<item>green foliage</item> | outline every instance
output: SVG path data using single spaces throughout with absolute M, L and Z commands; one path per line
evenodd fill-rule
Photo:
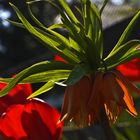
M 24 78 L 27 83 L 29 82 L 33 83 L 37 81 L 38 82 L 44 82 L 44 79 L 45 79 L 46 83 L 48 81 L 50 81 L 49 74 L 52 78 L 52 72 L 51 73 L 50 75 L 49 72 L 47 71 L 54 70 L 58 70 L 56 73 L 58 74 L 57 77 L 58 79 L 56 80 L 60 79 L 59 80 L 67 78 L 62 76 L 65 72 L 62 74 L 61 72 L 60 74 L 60 78 L 58 78 L 59 75 L 59 70 L 67 70 L 65 69 L 69 70 L 73 67 L 71 65 L 60 62 L 54 61 L 42 61 L 44 62 L 37 63 L 23 70 L 19 73 L 17 74 L 15 78 L 10 79 L 8 84 L 1 92 L 0 90 L 0 95 L 1 97 L 5 95 L 17 84 L 23 81 L 24 83 Z M 44 74 L 43 72 L 47 73 L 48 75 L 47 79 L 45 78 L 44 78 Z M 55 81 L 55 78 L 54 80 L 52 79 L 52 81 Z M 38 81 L 38 79 L 40 80 L 42 81 Z M 53 79 L 55 77 L 54 75 Z M 42 76 L 43 74 L 43 77 L 40 76 Z M 7 81 L 8 83 L 8 80 Z
M 13 25 L 26 29 L 45 46 L 59 55 L 66 60 L 66 63 L 51 61 L 53 62 L 47 61 L 38 63 L 25 69 L 18 74 L 17 74 L 15 78 L 0 78 L 0 81 L 10 83 L 0 92 L 0 96 L 6 95 L 16 84 L 21 83 L 30 83 L 45 82 L 43 86 L 30 96 L 33 97 L 43 93 L 51 89 L 56 83 L 69 85 L 73 84 L 82 78 L 85 74 L 93 74 L 99 70 L 104 71 L 107 69 L 111 69 L 122 63 L 126 62 L 134 58 L 140 57 L 140 51 L 139 47 L 140 43 L 140 40 L 133 40 L 126 42 L 127 37 L 131 32 L 136 23 L 140 18 L 140 12 L 137 13 L 126 28 L 115 46 L 105 59 L 103 56 L 103 33 L 101 15 L 106 4 L 107 4 L 108 0 L 105 0 L 103 4 L 99 10 L 90 0 L 81 0 L 81 7 L 76 7 L 76 11 L 79 13 L 79 17 L 76 16 L 65 1 L 66 0 L 56 0 L 55 2 L 50 0 L 35 0 L 33 1 L 29 1 L 26 3 L 28 8 L 29 14 L 35 25 L 31 25 L 28 21 L 20 11 L 15 5 L 10 3 L 13 9 L 16 13 L 20 21 L 20 22 L 13 21 L 9 20 Z M 62 23 L 58 24 L 58 23 L 54 24 L 49 27 L 44 26 L 34 15 L 31 8 L 32 4 L 43 1 L 50 4 L 59 11 L 61 18 Z M 67 37 L 64 36 L 55 29 L 63 29 L 67 30 Z
M 130 60 L 134 58 L 136 58 L 140 56 L 140 49 L 138 47 L 140 43 L 140 40 L 132 40 L 124 44 L 119 46 L 119 48 L 118 48 L 114 51 L 111 53 L 109 57 L 105 58 L 105 62 L 108 68 L 112 68 L 120 64 Z

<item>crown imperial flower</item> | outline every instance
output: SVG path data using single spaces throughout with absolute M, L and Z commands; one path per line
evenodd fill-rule
M 111 70 L 113 71 L 102 72 L 98 72 L 93 79 L 91 75 L 85 76 L 79 81 L 73 85 L 72 86 L 68 86 L 65 91 L 64 100 L 62 108 L 61 119 L 65 119 L 71 121 L 73 121 L 77 126 L 81 127 L 90 125 L 94 123 L 95 122 L 100 120 L 100 115 L 101 111 L 104 108 L 109 121 L 113 124 L 115 122 L 122 111 L 124 109 L 133 116 L 137 116 L 137 114 L 132 97 L 130 93 L 130 91 L 140 94 L 140 90 L 138 89 L 117 70 Z

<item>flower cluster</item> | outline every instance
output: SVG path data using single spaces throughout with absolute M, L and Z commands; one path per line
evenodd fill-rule
M 127 112 L 129 112 L 132 116 L 136 116 L 137 114 L 132 97 L 130 94 L 130 91 L 133 92 L 140 94 L 140 90 L 138 89 L 118 71 L 116 70 L 111 70 L 113 71 L 103 72 L 98 72 L 94 78 L 90 75 L 85 76 L 79 81 L 75 84 L 67 87 L 65 91 L 64 104 L 63 102 L 61 118 L 62 120 L 64 119 L 75 122 L 76 125 L 80 127 L 87 126 L 92 124 L 95 122 L 99 121 L 100 119 L 101 112 L 104 108 L 109 121 L 113 123 L 114 123 L 124 108 Z

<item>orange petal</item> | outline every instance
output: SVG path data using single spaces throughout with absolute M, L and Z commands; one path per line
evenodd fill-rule
M 121 80 L 126 87 L 132 91 L 136 93 L 140 94 L 140 89 L 139 89 L 132 84 L 129 80 L 118 71 L 116 70 L 112 71 L 112 73 L 113 73 L 119 78 L 117 79 L 121 79 Z
M 91 93 L 92 82 L 91 77 L 86 76 L 85 75 L 82 79 L 75 84 L 71 86 L 68 86 L 66 89 L 65 93 L 64 102 L 62 108 L 62 116 L 61 118 L 65 117 L 68 121 L 69 120 L 73 119 L 74 115 L 75 117 L 77 113 L 81 114 L 81 118 L 85 116 L 84 112 L 85 114 L 86 112 L 86 108 L 90 93 Z M 79 113 L 82 112 L 84 113 Z
M 96 75 L 93 85 L 93 86 L 90 98 L 88 102 L 88 106 L 87 108 L 90 116 L 89 117 L 91 121 L 99 120 L 97 119 L 99 119 L 99 115 L 101 106 L 103 106 L 103 103 L 101 99 L 102 82 L 103 78 L 103 74 L 102 72 L 98 72 Z M 92 123 L 94 122 L 90 122 Z
M 93 84 L 92 91 L 88 104 L 89 108 L 91 105 L 92 104 L 93 104 L 96 97 L 97 96 L 100 94 L 102 88 L 103 74 L 102 72 L 98 72 L 96 75 L 95 79 Z
M 132 97 L 129 93 L 128 90 L 121 80 L 116 78 L 117 81 L 120 86 L 124 92 L 124 97 L 123 98 L 126 105 L 126 109 L 132 116 L 136 116 L 137 114 L 136 110 L 134 106 L 133 98 Z
M 123 99 L 124 93 L 121 88 L 118 84 L 115 78 L 115 75 L 112 73 L 107 73 L 104 75 L 103 86 L 103 93 L 102 93 L 104 97 L 104 100 L 113 100 L 117 102 L 119 104 L 123 104 Z
M 103 84 L 102 82 L 103 86 L 102 95 L 105 101 L 106 100 L 114 100 L 114 96 L 113 93 L 114 95 L 113 90 L 112 88 L 114 87 L 114 83 L 111 81 L 115 80 L 113 79 L 113 75 L 109 73 L 105 73 L 103 79 Z

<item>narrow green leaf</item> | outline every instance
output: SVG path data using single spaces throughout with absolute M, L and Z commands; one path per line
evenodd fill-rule
M 95 44 L 97 48 L 98 51 L 99 49 L 99 54 L 101 59 L 102 59 L 103 51 L 103 35 L 102 22 L 100 14 L 100 10 L 99 12 L 98 9 L 93 3 L 91 3 L 91 7 L 92 13 L 90 14 L 91 18 L 91 22 L 93 27 L 92 32 L 94 32 L 92 38 L 96 39 L 95 40 Z
M 89 50 L 93 53 L 96 52 L 96 56 L 99 58 L 95 58 L 95 55 L 93 54 L 92 53 L 91 57 L 93 60 L 100 58 L 98 59 L 102 58 L 103 48 L 102 30 L 102 22 L 101 20 L 100 13 L 95 5 L 93 4 L 88 0 L 87 0 L 85 4 L 84 2 L 83 9 L 83 14 L 84 24 L 86 35 L 87 36 L 88 36 L 91 41 L 90 46 L 89 44 L 87 45 L 93 48 L 87 48 L 87 50 Z M 90 55 L 89 53 L 88 55 Z M 94 48 L 95 47 L 97 48 Z
M 49 28 L 45 27 L 34 15 L 31 10 L 30 6 L 28 4 L 28 10 L 32 19 L 34 20 L 32 21 L 36 21 L 34 22 L 38 24 L 36 25 L 38 25 L 44 29 L 46 31 L 50 33 L 56 37 L 57 37 L 58 40 L 59 38 L 59 42 L 63 43 L 63 45 L 69 48 L 70 48 L 70 44 L 67 38 L 60 34 L 54 31 Z M 55 26 L 55 25 L 56 24 L 52 25 Z
M 56 24 L 54 24 L 48 27 L 48 29 L 52 29 L 51 30 L 55 29 L 64 28 L 64 24 L 60 23 Z
M 67 3 L 63 0 L 57 0 L 61 6 L 64 10 L 65 12 L 71 20 L 72 21 L 77 24 L 78 22 L 79 24 L 79 22 L 71 10 Z
M 18 73 L 14 79 L 12 79 L 9 83 L 4 89 L 0 91 L 0 97 L 4 96 L 5 95 L 17 84 L 27 77 L 34 74 L 47 71 L 48 70 L 53 70 L 62 69 L 66 69 L 71 70 L 72 67 L 68 64 L 63 63 L 61 62 L 55 61 L 49 62 L 51 61 L 42 61 L 44 62 L 37 63 L 23 70 L 19 73 Z
M 42 94 L 43 93 L 44 93 L 50 90 L 54 87 L 55 84 L 54 81 L 49 81 L 40 88 L 31 94 L 27 99 L 29 99 L 37 96 Z
M 127 57 L 125 54 L 125 57 L 123 57 L 114 63 L 107 66 L 109 70 L 110 69 L 111 69 L 121 64 L 131 61 L 131 60 L 136 58 L 140 58 L 140 50 L 135 50 L 131 51 L 131 52 Z
M 10 3 L 10 4 L 13 8 L 17 14 L 19 18 L 22 22 L 24 26 L 25 26 L 27 30 L 40 40 L 44 43 L 50 46 L 48 47 L 53 50 L 59 54 L 65 57 L 66 59 L 67 60 L 71 62 L 72 63 L 78 63 L 80 62 L 76 55 L 67 48 L 67 46 L 63 46 L 62 42 L 58 42 L 56 37 L 53 37 L 53 38 L 49 36 L 47 36 L 43 34 L 37 30 L 29 23 L 18 9 L 17 7 Z
M 34 74 L 27 77 L 22 80 L 21 83 L 34 83 L 45 82 L 53 80 L 57 80 L 56 81 L 67 79 L 71 71 L 72 70 L 63 70 L 59 69 L 61 70 L 57 69 L 59 70 L 50 70 L 43 72 Z
M 140 44 L 140 40 L 132 40 L 122 45 L 112 53 L 113 54 L 109 56 L 111 57 L 106 57 L 104 60 L 107 66 L 109 66 L 109 65 L 113 67 L 122 63 L 128 61 L 132 58 L 136 58 L 140 56 L 139 55 L 140 49 L 139 51 L 138 47 Z
M 133 29 L 135 25 L 140 18 L 140 10 L 133 18 L 128 25 L 122 34 L 117 43 L 110 53 L 109 55 L 110 57 L 111 53 L 121 46 L 123 44 L 124 44 L 129 35 Z
M 3 83 L 8 83 L 14 78 L 4 78 L 0 77 L 0 82 Z

